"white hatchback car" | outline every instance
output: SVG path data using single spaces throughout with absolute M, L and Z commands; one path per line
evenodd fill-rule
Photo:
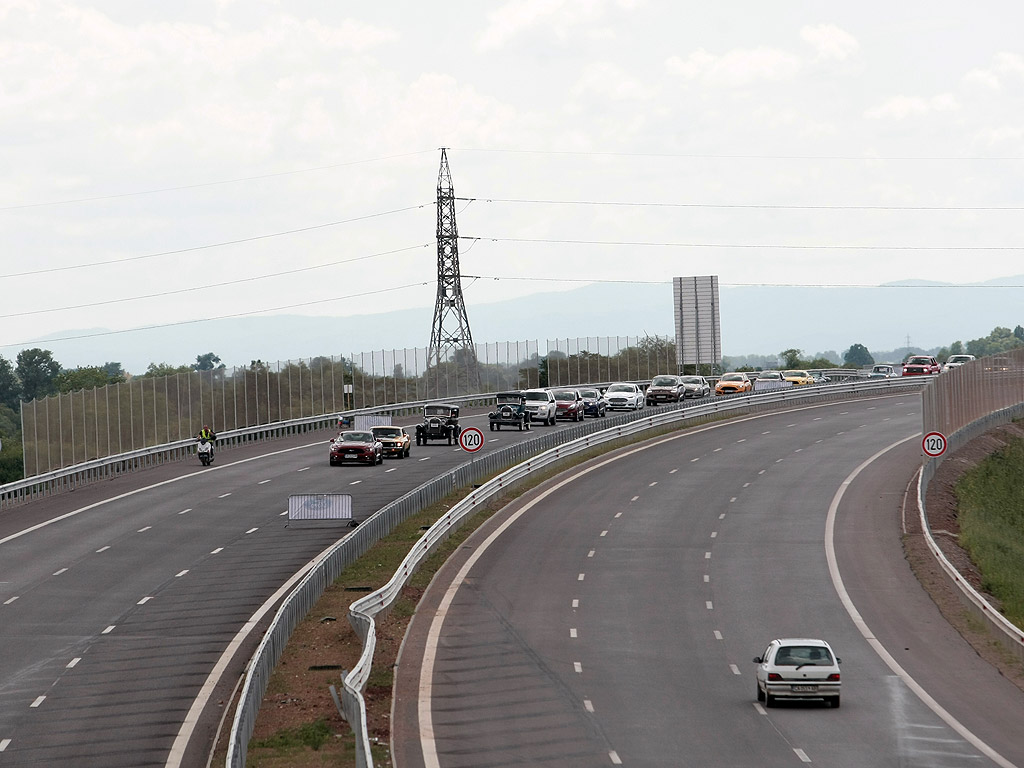
M 613 383 L 605 390 L 604 395 L 608 410 L 622 409 L 637 410 L 643 407 L 645 403 L 645 396 L 643 391 L 638 385 L 631 383 Z
M 828 643 L 824 640 L 805 638 L 784 638 L 771 641 L 762 655 L 753 659 L 756 664 L 757 699 L 764 702 L 766 707 L 773 706 L 778 698 L 795 699 L 823 699 L 834 708 L 840 707 L 840 659 L 836 657 Z

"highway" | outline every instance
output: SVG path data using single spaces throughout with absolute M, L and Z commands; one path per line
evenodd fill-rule
M 482 527 L 436 577 L 410 627 L 397 674 L 393 743 L 396 764 L 404 768 L 527 764 L 537 766 L 727 766 L 769 768 L 815 764 L 835 768 L 1024 766 L 1024 694 L 982 661 L 943 620 L 908 568 L 899 542 L 909 482 L 920 462 L 920 398 L 914 394 L 815 407 L 721 423 L 597 459 L 525 495 Z M 843 660 L 843 705 L 836 710 L 815 702 L 790 702 L 768 709 L 756 702 L 753 659 L 773 637 L 824 637 Z
M 310 561 L 349 530 L 346 526 L 287 527 L 285 514 L 290 493 L 352 493 L 355 518 L 364 518 L 397 496 L 466 459 L 466 454 L 441 442 L 413 448 L 409 459 L 389 459 L 381 466 L 328 467 L 327 433 L 294 437 L 218 453 L 214 467 L 204 470 L 197 461 L 166 465 L 0 511 L 0 719 L 0 766 L 128 766 L 203 765 L 232 691 L 285 589 Z M 532 435 L 505 430 L 488 437 L 485 452 Z M 479 413 L 463 418 L 465 425 L 487 425 Z M 208 704 L 189 714 L 195 699 Z

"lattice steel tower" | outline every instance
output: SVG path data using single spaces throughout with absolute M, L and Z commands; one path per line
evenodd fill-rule
M 437 190 L 437 292 L 429 352 L 428 365 L 438 366 L 451 360 L 467 366 L 465 383 L 479 386 L 479 373 L 476 363 L 476 356 L 462 292 L 458 250 L 458 236 L 455 212 L 455 197 L 445 149 L 441 148 L 441 161 Z

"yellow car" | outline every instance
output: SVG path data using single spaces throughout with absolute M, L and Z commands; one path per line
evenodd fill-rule
M 815 383 L 814 378 L 805 370 L 787 370 L 783 372 L 783 378 L 787 381 L 792 382 L 794 386 L 807 385 L 811 385 Z
M 715 387 L 715 395 L 732 394 L 743 392 L 750 392 L 753 388 L 753 384 L 751 379 L 747 373 L 733 372 L 722 374 Z

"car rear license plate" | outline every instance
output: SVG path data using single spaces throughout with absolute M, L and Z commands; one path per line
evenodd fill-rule
M 344 458 L 353 459 L 358 458 L 358 454 L 354 453 L 347 453 Z
M 818 685 L 794 685 L 792 689 L 794 693 L 815 693 L 818 689 Z

